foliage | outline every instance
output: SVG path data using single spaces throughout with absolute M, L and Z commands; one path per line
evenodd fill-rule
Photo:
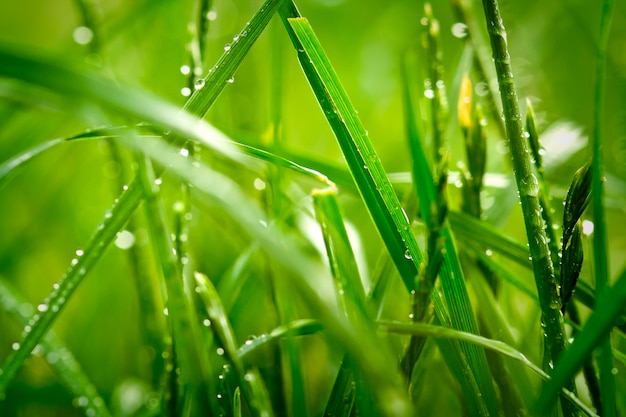
M 363 46 L 358 39 L 374 22 L 351 11 L 356 2 L 266 0 L 249 8 L 241 2 L 139 2 L 118 7 L 95 1 L 76 0 L 73 6 L 80 23 L 70 34 L 75 44 L 65 52 L 52 44 L 30 47 L 27 38 L 0 31 L 0 181 L 2 235 L 0 239 L 0 407 L 2 415 L 171 416 L 218 415 L 250 416 L 551 415 L 617 415 L 626 413 L 624 366 L 626 273 L 622 266 L 624 173 L 606 149 L 624 146 L 604 133 L 603 120 L 614 116 L 605 85 L 612 57 L 609 36 L 615 6 L 607 0 L 597 32 L 594 100 L 581 102 L 595 125 L 587 163 L 578 156 L 584 145 L 573 128 L 555 135 L 527 101 L 524 121 L 518 96 L 550 90 L 542 83 L 519 82 L 505 27 L 510 15 L 494 0 L 417 6 L 411 1 L 382 6 L 380 16 L 392 16 L 385 27 L 398 29 L 403 47 Z M 336 49 L 339 44 L 362 52 L 376 75 L 363 74 L 359 89 L 356 67 Z M 2 20 L 27 6 L 0 5 Z M 383 59 L 394 63 L 393 79 L 386 80 Z M 49 20 L 43 7 L 31 23 Z M 387 85 L 396 85 L 397 95 L 389 102 Z M 444 30 L 453 13 L 452 37 Z

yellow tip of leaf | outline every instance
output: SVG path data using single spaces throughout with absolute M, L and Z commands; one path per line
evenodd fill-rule
M 471 116 L 472 84 L 470 80 L 466 74 L 463 77 L 461 85 L 458 103 L 458 115 L 460 124 L 464 128 L 469 128 L 471 124 Z

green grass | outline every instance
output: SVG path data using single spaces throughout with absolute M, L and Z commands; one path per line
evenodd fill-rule
M 626 273 L 620 259 L 624 219 L 620 193 L 604 188 L 605 175 L 622 185 L 620 167 L 604 165 L 608 147 L 620 148 L 605 137 L 602 120 L 614 117 L 604 84 L 610 55 L 609 32 L 614 5 L 608 0 L 601 15 L 594 104 L 581 103 L 593 115 L 594 131 L 587 164 L 577 156 L 565 161 L 543 150 L 545 123 L 527 100 L 525 126 L 518 95 L 531 95 L 528 82 L 519 82 L 505 31 L 510 15 L 502 16 L 497 0 L 484 0 L 482 6 L 452 0 L 450 11 L 439 5 L 388 5 L 388 28 L 412 28 L 398 37 L 403 48 L 362 48 L 372 68 L 382 68 L 376 60 L 393 50 L 394 78 L 355 82 L 362 74 L 336 50 L 335 41 L 359 50 L 358 35 L 377 23 L 351 12 L 336 21 L 333 15 L 356 5 L 268 0 L 251 8 L 204 0 L 156 6 L 147 1 L 113 12 L 97 2 L 75 1 L 80 30 L 73 35 L 83 50 L 54 54 L 0 34 L 0 141 L 0 221 L 5 232 L 0 238 L 0 414 L 10 416 L 84 415 L 89 416 L 278 416 L 543 415 L 625 415 Z M 382 101 L 387 81 L 398 91 L 389 109 L 364 107 L 363 91 L 376 91 Z M 445 31 L 451 9 L 456 19 L 455 39 Z M 339 41 L 328 36 L 341 26 Z M 130 43 L 141 32 L 141 47 Z M 610 272 L 617 259 L 620 273 Z

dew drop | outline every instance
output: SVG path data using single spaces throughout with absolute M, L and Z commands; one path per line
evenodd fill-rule
M 221 356 L 224 355 L 224 349 L 220 347 L 216 349 L 216 351 L 217 355 Z
M 37 310 L 40 312 L 46 312 L 48 309 L 48 304 L 42 304 L 44 303 L 37 305 Z
M 14 342 L 11 346 L 13 350 L 17 351 L 18 349 L 19 351 L 20 345 L 20 344 L 16 342 Z
M 181 95 L 185 97 L 189 97 L 190 96 L 192 92 L 190 88 L 188 87 L 182 87 L 180 93 L 181 91 Z
M 467 28 L 468 30 L 467 25 L 461 22 L 457 22 L 452 25 L 451 30 L 452 34 L 457 38 L 462 38 L 466 37 L 468 33 Z
M 73 32 L 73 38 L 76 43 L 80 45 L 86 45 L 90 43 L 93 39 L 93 31 L 89 28 L 84 26 L 80 26 L 75 28 Z
M 408 249 L 407 249 L 404 254 L 405 259 L 410 260 L 412 260 L 413 259 L 411 254 L 410 253 Z
M 530 197 L 537 197 L 539 193 L 539 184 L 537 179 L 534 174 L 530 174 L 530 175 L 522 179 L 521 184 L 522 192 L 526 195 Z
M 594 224 L 592 221 L 588 220 L 583 220 L 582 225 L 582 231 L 584 235 L 588 236 L 592 234 L 594 230 Z
M 234 81 L 234 77 L 232 77 L 228 79 L 227 82 L 227 83 L 232 84 L 233 84 L 235 80 Z
M 115 246 L 120 249 L 125 250 L 129 249 L 133 247 L 136 241 L 135 235 L 131 232 L 127 230 L 123 230 L 117 234 L 115 242 Z
M 191 69 L 189 65 L 182 65 L 180 68 L 180 72 L 184 75 L 189 75 L 191 73 Z
M 224 51 L 226 52 L 230 51 L 231 47 L 231 45 L 232 44 L 228 43 L 224 46 Z
M 266 183 L 260 178 L 256 178 L 254 181 L 254 188 L 257 190 L 261 191 L 265 189 L 266 187 Z
M 211 325 L 211 321 L 208 319 L 204 319 L 203 321 L 203 325 L 206 327 L 210 327 Z
M 217 19 L 218 15 L 216 11 L 212 10 L 208 12 L 206 18 L 210 21 L 214 21 Z
M 184 157 L 188 157 L 189 155 L 189 149 L 185 148 L 181 148 L 179 151 L 179 154 Z
M 167 307 L 166 306 L 163 310 L 163 314 L 166 316 L 170 315 L 169 314 L 169 311 Z
M 204 78 L 198 78 L 194 83 L 194 88 L 195 90 L 199 90 L 203 88 L 205 84 L 205 82 Z
M 434 97 L 434 90 L 430 89 L 426 89 L 425 91 L 424 89 L 424 96 L 429 99 L 433 99 Z
M 79 260 L 75 258 L 71 260 L 71 265 L 73 266 L 77 265 L 78 261 Z

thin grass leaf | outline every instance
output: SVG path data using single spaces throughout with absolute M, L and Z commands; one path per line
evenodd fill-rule
M 477 335 L 456 330 L 441 326 L 432 325 L 421 323 L 409 323 L 381 320 L 377 322 L 381 330 L 387 332 L 405 334 L 416 334 L 438 338 L 456 340 L 460 340 L 480 346 L 494 351 L 520 362 L 544 379 L 550 381 L 550 376 L 539 367 L 529 360 L 525 355 L 509 345 L 501 341 L 489 339 Z M 593 416 L 597 417 L 597 414 L 587 406 L 573 393 L 565 388 L 557 388 L 555 395 L 559 394 L 572 405 L 589 416 Z
M 481 310 L 484 324 L 488 329 L 488 334 L 493 336 L 510 346 L 514 346 L 514 338 L 510 331 L 511 327 L 501 310 L 490 287 L 485 277 L 476 276 L 470 281 L 475 290 L 474 292 Z M 525 370 L 516 362 L 507 364 L 502 380 L 508 384 L 505 385 L 500 382 L 499 387 L 502 391 L 506 388 L 509 395 L 502 394 L 508 404 L 503 405 L 505 409 L 514 411 L 508 415 L 518 415 L 528 409 L 531 405 L 534 398 L 534 388 Z M 514 409 L 522 404 L 525 406 L 518 409 Z M 523 400 L 520 405 L 520 398 Z
M 534 112 L 529 99 L 527 99 L 526 130 L 526 134 L 531 151 L 533 156 L 532 161 L 536 170 L 539 188 L 539 202 L 542 209 L 541 214 L 545 222 L 545 228 L 549 247 L 553 265 L 555 266 L 555 272 L 557 279 L 561 284 L 561 290 L 563 287 L 563 279 L 562 268 L 556 268 L 561 262 L 562 258 L 559 257 L 559 253 L 561 253 L 556 233 L 557 227 L 553 220 L 554 209 L 552 208 L 551 195 L 545 176 L 545 172 L 543 162 L 543 155 L 545 151 L 541 146 L 539 140 L 539 136 Z M 560 296 L 563 303 L 563 291 L 559 291 Z M 561 246 L 565 246 L 565 238 Z M 565 311 L 565 306 L 562 306 L 562 311 Z
M 348 318 L 354 319 L 368 315 L 366 304 L 365 292 L 355 257 L 350 243 L 335 190 L 329 189 L 321 191 L 314 191 L 313 199 L 317 220 L 321 227 L 326 247 L 329 262 L 333 276 L 341 308 Z M 357 312 L 353 311 L 355 307 Z
M 289 334 L 292 337 L 311 335 L 319 332 L 323 330 L 323 326 L 319 321 L 310 319 L 301 319 L 288 324 L 280 326 L 274 329 L 267 334 L 263 334 L 246 342 L 238 348 L 237 355 L 244 361 L 253 360 L 249 357 L 253 357 L 256 351 L 269 345 L 277 342 Z
M 195 91 L 185 104 L 184 109 L 189 113 L 203 117 L 226 85 L 232 80 L 237 69 L 252 46 L 268 24 L 282 0 L 266 0 L 240 32 L 234 37 L 232 42 L 226 47 L 225 51 L 208 73 L 205 78 L 198 81 L 195 86 Z
M 524 139 L 518 100 L 516 93 L 504 25 L 501 17 L 497 0 L 483 0 L 483 7 L 499 84 L 509 146 L 513 162 L 514 171 L 521 202 L 527 237 L 533 264 L 534 275 L 539 297 L 546 337 L 547 348 L 554 362 L 561 355 L 567 344 L 556 281 L 547 237 L 538 196 L 539 192 L 538 180 L 532 172 L 527 143 Z M 561 400 L 564 416 L 574 416 L 575 412 L 568 401 Z M 569 380 L 564 387 L 575 392 L 574 380 Z
M 281 156 L 275 153 L 260 147 L 233 141 L 229 139 L 227 140 L 244 154 L 256 159 L 264 161 L 277 166 L 282 167 L 320 182 L 331 187 L 335 185 L 326 175 L 321 172 L 324 170 L 309 168 L 307 164 L 300 163 L 296 162 L 289 157 Z M 125 126 L 108 127 L 97 129 L 92 129 L 72 136 L 64 140 L 71 141 L 75 140 L 117 138 L 122 137 L 129 128 Z M 162 136 L 151 134 L 142 134 L 137 137 L 148 139 L 153 139 Z M 226 139 L 225 133 L 220 134 Z M 0 175 L 0 182 L 2 177 Z
M 242 415 L 241 395 L 239 386 L 237 387 L 234 394 L 233 399 L 233 413 L 234 417 L 241 417 Z
M 281 355 L 280 357 L 283 379 L 290 382 L 283 387 L 286 407 L 288 415 L 307 415 L 308 407 L 306 403 L 306 399 L 304 383 L 305 378 L 301 372 L 303 356 L 302 350 L 299 345 L 295 343 L 295 338 L 289 334 L 279 343 Z M 298 304 L 293 297 L 293 293 L 290 286 L 286 285 L 285 281 L 273 279 L 274 298 L 280 321 L 288 323 L 299 317 L 298 310 Z M 285 273 L 281 268 L 274 266 L 272 269 L 272 275 L 275 276 Z
M 466 402 L 469 410 L 472 415 L 486 416 L 491 414 L 483 400 L 480 388 L 466 356 L 462 350 L 459 341 L 446 339 L 436 340 L 439 349 L 446 361 L 448 368 L 460 385 L 466 397 Z M 452 322 L 448 315 L 438 291 L 433 291 L 431 296 L 434 306 L 435 313 L 434 324 L 441 327 L 452 328 Z M 418 381 L 410 381 L 413 386 Z
M 6 161 L 0 165 L 0 190 L 4 187 L 10 178 L 15 174 L 17 170 L 25 165 L 33 159 L 47 150 L 52 148 L 64 142 L 64 139 L 54 139 L 38 145 L 25 151 L 18 155 Z
M 269 417 L 274 415 L 268 393 L 258 369 L 251 367 L 246 367 L 238 355 L 238 345 L 236 341 L 235 335 L 217 292 L 210 280 L 205 276 L 197 272 L 194 274 L 197 291 L 196 291 L 203 303 L 216 335 L 220 342 L 226 356 L 231 362 L 239 380 L 239 385 L 242 389 L 248 404 L 252 410 L 255 416 L 265 416 Z
M 183 286 L 182 273 L 176 255 L 165 218 L 165 210 L 160 195 L 160 189 L 150 162 L 140 155 L 137 159 L 140 185 L 144 195 L 146 217 L 154 248 L 165 283 L 167 291 L 167 300 L 168 316 L 171 320 L 176 358 L 180 368 L 179 382 L 181 386 L 180 392 L 209 401 L 212 396 L 198 395 L 207 389 L 205 383 L 208 379 L 208 365 L 205 358 L 200 349 L 200 331 L 197 324 L 197 319 L 194 315 Z
M 592 199 L 594 230 L 593 242 L 594 268 L 597 292 L 602 293 L 609 285 L 609 270 L 606 223 L 603 197 L 604 193 L 603 181 L 604 175 L 604 163 L 602 151 L 605 140 L 603 131 L 607 56 L 608 43 L 615 1 L 611 0 L 605 0 L 603 3 L 600 26 L 600 33 L 596 56 L 594 103 L 594 118 L 592 170 Z M 600 389 L 603 413 L 608 417 L 617 416 L 616 403 L 616 384 L 613 372 L 613 357 L 610 336 L 608 332 L 599 345 L 599 354 L 598 359 L 600 378 Z
M 544 384 L 541 394 L 536 404 L 536 408 L 539 412 L 547 410 L 555 399 L 559 389 L 567 380 L 575 375 L 594 349 L 601 345 L 603 339 L 608 336 L 616 320 L 620 315 L 626 302 L 626 269 L 620 275 L 613 286 L 606 287 L 598 296 L 598 304 L 574 341 L 559 359 L 550 375 L 550 380 Z
M 71 352 L 52 331 L 46 334 L 40 342 L 38 354 L 44 357 L 59 379 L 68 389 L 75 398 L 75 404 L 83 409 L 87 415 L 91 415 L 95 417 L 110 417 L 111 414 L 102 398 L 93 383 L 83 371 L 79 363 Z M 9 285 L 5 280 L 0 279 L 0 304 L 5 311 L 12 315 L 21 326 L 31 325 L 34 315 L 38 314 L 48 306 L 40 305 L 37 310 L 23 299 L 16 290 Z
M 356 261 L 347 233 L 335 190 L 314 191 L 313 198 L 317 221 L 321 227 L 330 266 L 340 307 L 347 318 L 355 327 L 360 328 L 367 325 L 364 320 L 369 321 L 365 293 Z M 344 355 L 339 373 L 334 385 L 324 413 L 328 416 L 350 415 L 357 393 L 367 391 L 367 387 L 362 386 L 362 379 L 354 376 L 359 374 L 348 354 Z M 373 409 L 364 403 L 358 407 L 360 414 L 366 415 Z
M 104 219 L 90 239 L 80 257 L 74 259 L 64 275 L 47 298 L 42 304 L 41 313 L 33 318 L 33 323 L 23 330 L 18 349 L 11 352 L 5 361 L 0 373 L 0 394 L 4 393 L 24 362 L 61 312 L 76 289 L 93 266 L 99 261 L 107 247 L 115 238 L 118 232 L 126 223 L 139 204 L 141 197 L 141 190 L 137 187 L 129 187 L 120 197 L 117 203 L 105 215 Z
M 435 302 L 435 311 L 440 321 L 460 330 L 478 334 L 478 326 L 472 308 L 458 258 L 448 220 L 447 219 L 440 233 L 443 242 L 445 253 L 440 279 L 448 309 L 440 308 Z M 421 136 L 414 121 L 413 107 L 407 80 L 405 73 L 404 103 L 406 115 L 407 133 L 413 161 L 413 174 L 416 188 L 419 198 L 420 211 L 424 220 L 428 224 L 432 204 L 436 204 L 437 194 L 422 145 Z M 497 400 L 486 358 L 485 352 L 473 345 L 460 343 L 456 348 L 460 348 L 465 358 L 459 357 L 450 350 L 445 352 L 452 368 L 470 366 L 461 372 L 467 375 L 473 372 L 480 391 L 476 402 L 481 405 L 478 409 L 482 408 L 490 414 L 497 414 Z M 461 378 L 459 381 L 469 397 L 476 392 L 471 382 L 471 378 Z M 422 292 L 420 303 L 425 304 L 428 295 L 432 298 L 436 292 L 429 293 Z

